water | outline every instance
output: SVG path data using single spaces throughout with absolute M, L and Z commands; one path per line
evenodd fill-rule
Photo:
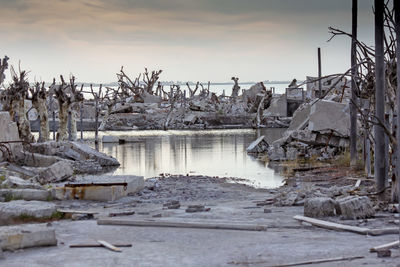
M 256 130 L 235 130 L 176 131 L 157 131 L 99 132 L 100 136 L 105 135 L 128 136 L 137 138 L 136 143 L 116 144 L 104 144 L 99 147 L 101 151 L 118 159 L 121 165 L 113 174 L 140 175 L 146 178 L 157 176 L 162 173 L 201 175 L 242 178 L 247 179 L 244 183 L 263 188 L 274 188 L 280 186 L 283 178 L 268 167 L 266 163 L 246 154 L 246 147 L 257 138 Z M 283 131 L 282 129 L 264 129 L 259 134 L 265 134 L 270 142 L 280 137 Z M 87 133 L 84 137 L 93 138 L 93 133 Z

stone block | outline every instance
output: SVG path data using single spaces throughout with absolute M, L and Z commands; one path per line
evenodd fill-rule
M 261 153 L 266 152 L 269 146 L 265 138 L 265 136 L 260 136 L 260 137 L 251 143 L 246 150 L 248 154 L 249 153 Z
M 336 203 L 333 199 L 325 197 L 318 197 L 314 198 L 306 199 L 304 205 L 304 216 L 316 218 L 319 218 L 331 216 L 335 216 L 336 214 Z
M 77 199 L 101 201 L 113 201 L 134 193 L 138 192 L 144 188 L 144 178 L 141 176 L 122 176 L 94 177 L 89 177 L 85 178 L 85 181 L 79 182 L 79 186 L 67 186 L 54 188 L 52 191 L 52 196 L 57 199 L 61 200 L 66 199 Z M 118 185 L 118 183 L 126 183 L 126 186 L 122 185 Z
M 56 206 L 54 203 L 41 201 L 33 201 L 18 200 L 14 201 L 0 203 L 0 212 L 1 216 L 0 220 L 4 222 L 16 217 L 23 216 L 30 216 L 38 218 L 49 217 L 56 211 Z
M 102 139 L 102 143 L 119 143 L 119 137 L 115 136 L 103 136 Z
M 11 120 L 10 114 L 7 112 L 0 112 L 0 124 L 2 128 L 0 132 L 0 142 L 15 141 L 20 141 L 20 139 L 17 124 Z M 22 150 L 23 150 L 22 143 L 8 143 L 10 144 L 6 144 L 6 145 L 9 149 L 13 157 L 18 157 Z M 4 159 L 9 157 L 9 155 L 3 155 L 1 151 L 0 152 L 0 161 L 4 160 Z
M 349 196 L 344 198 L 337 200 L 337 206 L 338 214 L 339 214 L 345 219 L 359 219 L 368 218 L 374 216 L 375 212 L 372 203 L 368 197 L 366 196 L 357 197 L 355 196 Z
M 0 196 L 6 198 L 15 199 L 32 200 L 47 201 L 50 197 L 51 196 L 50 192 L 46 190 L 30 189 L 0 189 Z
M 332 101 L 321 100 L 315 103 L 311 106 L 309 118 L 309 124 L 308 128 L 310 131 L 314 131 L 318 132 L 323 131 L 331 131 L 335 132 L 341 136 L 345 137 L 349 136 L 350 123 L 349 110 L 349 105 Z
M 85 144 L 77 142 L 69 142 L 69 144 L 71 144 L 73 150 L 74 150 L 81 154 L 84 158 L 89 159 L 93 159 L 97 161 L 98 161 L 101 166 L 116 166 L 120 165 L 117 159 L 116 159 L 98 151 L 92 148 Z
M 54 182 L 59 182 L 64 180 L 68 178 L 73 175 L 73 170 L 72 165 L 68 162 L 63 160 L 53 164 L 44 170 L 39 173 L 38 180 L 41 184 L 44 184 Z
M 18 188 L 22 189 L 27 188 L 35 189 L 39 189 L 43 188 L 40 186 L 40 184 L 27 181 L 21 178 L 14 176 L 9 176 L 5 181 L 1 183 L 1 187 L 4 188 Z
M 0 227 L 0 246 L 2 250 L 14 250 L 27 248 L 31 247 L 46 246 L 57 246 L 57 241 L 55 233 L 55 230 L 45 224 L 23 224 L 25 225 L 10 226 L 6 226 Z

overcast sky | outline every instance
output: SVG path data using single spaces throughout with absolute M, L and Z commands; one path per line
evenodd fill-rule
M 243 81 L 279 80 L 304 79 L 306 75 L 317 75 L 317 47 L 322 48 L 323 74 L 342 72 L 348 69 L 350 64 L 350 40 L 343 36 L 327 43 L 329 38 L 328 27 L 333 26 L 347 31 L 351 30 L 351 0 L 0 0 L 0 35 L 0 56 L 7 55 L 11 58 L 10 63 L 16 66 L 21 62 L 21 67 L 30 71 L 30 80 L 49 81 L 60 74 L 68 75 L 72 72 L 81 82 L 116 82 L 116 74 L 122 65 L 129 74 L 135 75 L 147 67 L 151 69 L 163 69 L 161 80 L 200 81 L 212 81 L 217 82 L 230 81 L 230 77 L 237 76 Z M 359 37 L 371 45 L 374 39 L 372 10 L 373 0 L 359 0 Z

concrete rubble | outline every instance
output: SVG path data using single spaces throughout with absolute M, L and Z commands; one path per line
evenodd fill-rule
M 17 219 L 23 216 L 27 216 L 35 218 L 50 218 L 56 211 L 56 206 L 54 203 L 43 201 L 33 201 L 17 200 L 12 201 L 0 203 L 0 212 L 2 215 L 1 219 L 4 223 L 12 219 Z
M 269 159 L 273 161 L 286 160 L 293 160 L 299 157 L 299 156 L 309 158 L 314 156 L 320 159 L 329 159 L 335 156 L 339 151 L 343 151 L 349 144 L 349 111 L 348 104 L 344 104 L 331 101 L 320 100 L 304 104 L 295 112 L 293 118 L 289 127 L 282 138 L 271 144 L 266 152 Z
M 106 176 L 94 177 L 90 176 L 76 182 L 67 184 L 53 188 L 51 191 L 54 198 L 59 200 L 72 199 L 104 201 L 114 201 L 130 194 L 133 194 L 138 192 L 144 188 L 144 179 L 142 176 L 124 175 L 119 176 Z
M 57 241 L 55 231 L 52 227 L 49 227 L 45 224 L 27 224 L 20 226 L 4 226 L 0 227 L 0 246 L 2 250 L 15 250 L 33 247 L 44 246 L 57 246 Z

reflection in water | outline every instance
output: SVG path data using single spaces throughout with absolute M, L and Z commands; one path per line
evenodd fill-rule
M 140 175 L 146 178 L 157 176 L 161 173 L 180 174 L 198 174 L 212 176 L 246 178 L 253 186 L 271 188 L 279 186 L 282 181 L 282 177 L 266 166 L 265 162 L 259 161 L 246 154 L 246 147 L 260 134 L 253 130 L 210 130 L 206 131 L 167 131 L 113 132 L 101 132 L 102 135 L 134 136 L 137 142 L 122 144 L 103 144 L 99 150 L 115 157 L 120 161 L 121 165 L 114 173 L 119 174 L 129 174 Z M 267 134 L 269 140 L 279 138 L 282 133 L 282 129 L 265 129 L 262 134 Z

